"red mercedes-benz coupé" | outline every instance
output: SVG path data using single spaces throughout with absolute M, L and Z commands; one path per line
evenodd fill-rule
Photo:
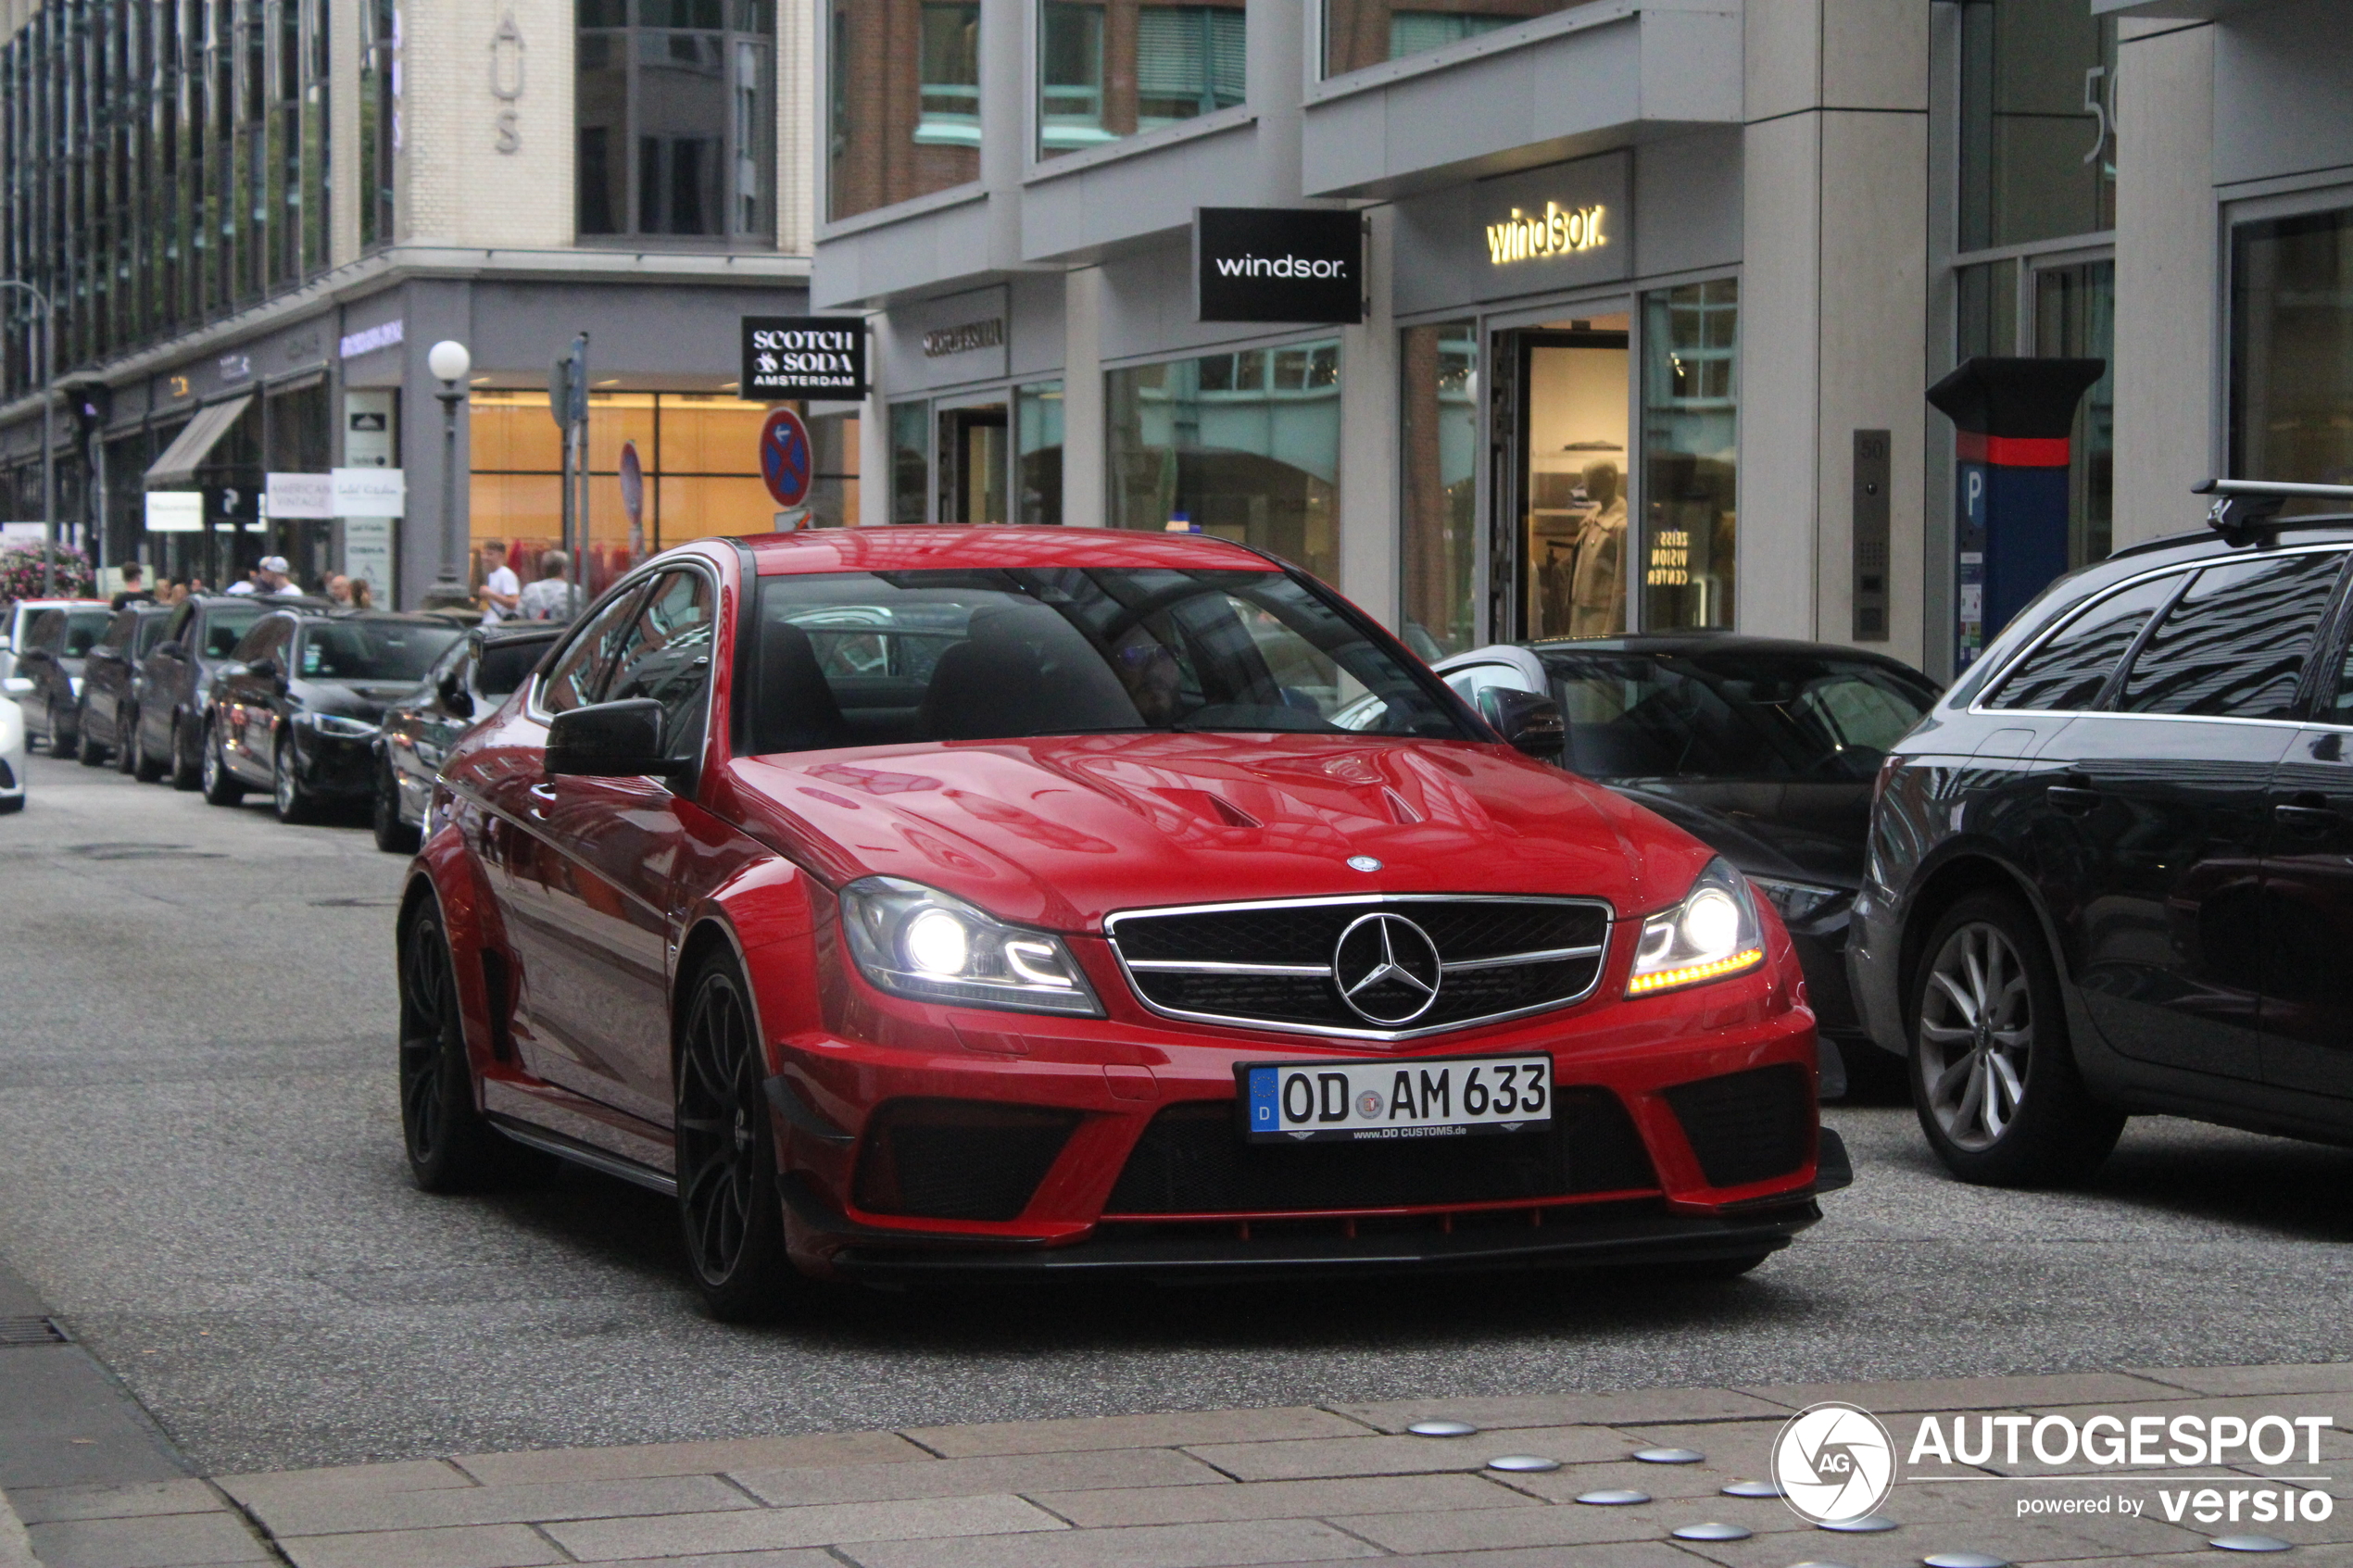
M 675 1194 L 698 1284 L 722 1317 L 772 1310 L 800 1274 L 899 1281 L 961 1272 L 1319 1270 L 1646 1262 L 1737 1273 L 1818 1218 L 1816 1192 L 1843 1176 L 1844 1154 L 1817 1134 L 1814 1023 L 1787 938 L 1768 906 L 1710 849 L 1623 798 L 1519 753 L 1559 744 L 1558 713 L 1535 698 L 1483 720 L 1377 624 L 1302 572 L 1220 539 L 1059 529 L 876 528 L 688 545 L 649 561 L 599 599 L 512 697 L 449 752 L 398 919 L 401 1104 L 415 1177 L 434 1191 L 495 1179 L 523 1146 Z

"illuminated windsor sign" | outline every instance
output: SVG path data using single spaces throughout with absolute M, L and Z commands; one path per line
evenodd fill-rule
M 1500 266 L 1520 261 L 1592 251 L 1607 244 L 1604 230 L 1604 207 L 1597 204 L 1567 210 L 1549 200 L 1541 213 L 1529 214 L 1515 207 L 1506 220 L 1484 227 L 1491 264 Z

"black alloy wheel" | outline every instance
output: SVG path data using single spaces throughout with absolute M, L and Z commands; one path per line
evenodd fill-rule
M 707 962 L 691 987 L 678 1060 L 674 1133 L 679 1206 L 686 1247 L 698 1286 L 711 1315 L 723 1322 L 748 1322 L 773 1316 L 787 1304 L 795 1275 L 786 1253 L 773 1130 L 763 1089 L 764 1063 L 745 984 L 731 960 L 721 957 Z
M 292 740 L 281 735 L 273 750 L 271 784 L 272 802 L 276 816 L 282 823 L 297 824 L 310 821 L 316 813 L 316 803 L 312 795 L 300 783 Z
M 371 825 L 375 843 L 380 851 L 397 854 L 413 853 L 419 846 L 420 831 L 401 819 L 399 788 L 393 764 L 388 757 L 381 760 L 376 786 L 371 796 Z
M 171 730 L 171 745 L 170 763 L 170 778 L 174 788 L 184 791 L 200 789 L 202 783 L 202 731 L 197 721 L 174 719 Z
M 406 1153 L 417 1186 L 436 1193 L 470 1190 L 502 1184 L 531 1165 L 530 1154 L 499 1135 L 477 1110 L 456 982 L 455 961 L 435 905 L 428 897 L 408 919 L 399 945 L 399 1091 Z
M 1955 1175 L 1974 1184 L 2019 1186 L 2067 1185 L 2090 1179 L 2112 1149 L 2124 1125 L 2124 1115 L 2097 1102 L 2084 1085 L 2071 1049 L 2057 972 L 2033 915 L 2016 899 L 1994 892 L 1964 897 L 1942 916 L 1920 950 L 1926 958 L 1913 982 L 1911 1074 L 1916 1113 L 1931 1147 Z
M 208 804 L 224 807 L 236 806 L 243 798 L 245 790 L 230 770 L 222 752 L 222 742 L 217 724 L 207 724 L 203 745 L 200 782 L 203 799 Z
M 109 748 L 96 743 L 86 702 L 79 708 L 76 727 L 76 758 L 82 765 L 94 768 L 105 765 L 108 759 Z
M 140 749 L 137 741 L 139 722 L 136 711 L 119 704 L 115 726 L 116 743 L 112 749 L 112 759 L 118 773 L 139 777 Z

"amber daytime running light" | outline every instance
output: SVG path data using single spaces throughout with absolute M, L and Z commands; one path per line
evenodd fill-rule
M 1763 960 L 1761 929 L 1746 881 L 1727 861 L 1719 859 L 1706 866 L 1680 905 L 1645 921 L 1627 990 L 1628 997 L 1647 995 L 1722 978 L 1747 971 Z

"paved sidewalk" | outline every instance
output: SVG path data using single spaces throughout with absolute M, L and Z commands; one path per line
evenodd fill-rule
M 1967 1550 L 2023 1563 L 2225 1562 L 2207 1542 L 2233 1525 L 2166 1521 L 2159 1491 L 2260 1489 L 2261 1475 L 2331 1476 L 2306 1486 L 2340 1499 L 2327 1521 L 2235 1525 L 2295 1543 L 2288 1562 L 2353 1564 L 2353 1362 L 2312 1366 L 2161 1369 L 1903 1383 L 1684 1389 L 1108 1417 L 592 1449 L 547 1450 L 121 1486 L 19 1488 L 8 1495 L 44 1568 L 189 1568 L 285 1560 L 299 1568 L 526 1568 L 575 1562 L 686 1568 L 1190 1568 L 1371 1560 L 1448 1568 L 1776 1568 L 1807 1560 L 1882 1568 Z M 1793 1411 L 1833 1398 L 1873 1411 L 1906 1451 L 1923 1414 L 2036 1417 L 2330 1416 L 2314 1465 L 2299 1442 L 2294 1463 L 2137 1473 L 2033 1462 L 1906 1466 L 1881 1512 L 1899 1527 L 1868 1536 L 1815 1531 L 1777 1499 L 1724 1497 L 1725 1484 L 1766 1473 L 1771 1438 Z M 2020 1517 L 2026 1501 L 2108 1499 L 2108 1510 Z M 1670 1532 L 1700 1522 L 1741 1526 L 1746 1539 L 1680 1541 Z M 1435 1416 L 1477 1424 L 1475 1436 L 1409 1436 L 1409 1424 Z M 1486 1463 L 1509 1453 L 1560 1461 L 1554 1472 L 1505 1474 Z M 1581 1505 L 1579 1493 L 1637 1488 L 1655 1500 L 1630 1506 Z M 1635 1462 L 1633 1449 L 1664 1446 L 1699 1450 L 1697 1463 Z

